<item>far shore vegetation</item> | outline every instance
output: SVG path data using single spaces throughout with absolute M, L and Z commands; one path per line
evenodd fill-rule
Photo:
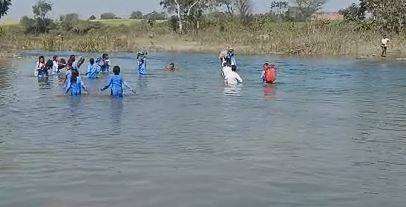
M 33 7 L 33 17 L 22 17 L 20 21 L 7 21 L 0 19 L 0 46 L 3 52 L 8 51 L 17 51 L 33 49 L 48 50 L 68 50 L 86 52 L 112 52 L 121 51 L 136 52 L 140 50 L 184 52 L 218 52 L 228 46 L 232 47 L 240 54 L 277 54 L 298 55 L 373 56 L 380 53 L 380 40 L 384 34 L 392 40 L 387 54 L 399 57 L 406 53 L 406 38 L 405 34 L 406 10 L 397 0 L 361 0 L 359 4 L 353 4 L 335 13 L 323 13 L 319 11 L 327 0 L 308 0 L 274 1 L 269 7 L 269 12 L 260 14 L 253 13 L 251 0 L 204 0 L 198 1 L 178 0 L 179 6 L 172 0 L 162 0 L 161 5 L 167 12 L 152 12 L 147 14 L 137 11 L 131 13 L 129 18 L 120 18 L 112 13 L 105 13 L 98 16 L 93 15 L 86 19 L 80 19 L 78 14 L 73 13 L 60 16 L 56 19 L 49 19 L 48 14 L 56 5 L 44 0 L 39 0 Z M 0 14 L 1 18 L 9 12 L 7 2 L 12 4 L 12 0 L 0 1 L 2 10 Z

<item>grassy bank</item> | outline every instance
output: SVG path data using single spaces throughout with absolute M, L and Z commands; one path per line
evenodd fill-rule
M 36 49 L 49 50 L 69 50 L 89 52 L 103 52 L 126 51 L 135 52 L 141 49 L 148 49 L 152 51 L 199 52 L 217 52 L 227 46 L 233 46 L 239 54 L 278 54 L 301 55 L 335 55 L 368 56 L 380 53 L 380 33 L 373 30 L 361 30 L 359 26 L 341 22 L 319 23 L 308 24 L 302 23 L 257 23 L 248 28 L 235 23 L 224 24 L 220 23 L 207 26 L 198 32 L 190 32 L 184 35 L 179 35 L 172 31 L 166 22 L 157 22 L 152 26 L 145 22 L 136 20 L 113 20 L 109 21 L 102 21 L 88 28 L 87 22 L 77 26 L 73 31 L 65 32 L 61 29 L 52 31 L 48 34 L 39 36 L 26 34 L 21 26 L 17 24 L 3 25 L 0 37 L 0 47 L 12 50 Z M 401 35 L 393 35 L 389 53 L 400 58 L 406 51 L 406 37 Z

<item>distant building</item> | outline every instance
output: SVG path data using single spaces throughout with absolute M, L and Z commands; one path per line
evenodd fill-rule
M 337 12 L 318 12 L 312 16 L 312 20 L 323 20 L 336 21 L 340 21 L 344 20 L 344 16 L 340 14 Z

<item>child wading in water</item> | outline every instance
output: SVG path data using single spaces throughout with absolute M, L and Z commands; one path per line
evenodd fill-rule
M 71 77 L 68 83 L 65 92 L 65 96 L 69 91 L 71 92 L 71 96 L 80 96 L 82 88 L 86 91 L 88 91 L 87 90 L 84 84 L 79 76 L 79 72 L 75 70 L 73 70 L 71 76 Z
M 96 79 L 98 75 L 100 72 L 100 68 L 96 63 L 95 65 L 95 61 L 92 57 L 89 61 L 89 63 L 86 75 L 87 75 L 89 79 Z
M 144 53 L 138 53 L 137 55 L 138 65 L 138 69 L 139 75 L 146 75 L 147 66 L 146 65 L 146 61 L 147 57 L 146 57 L 148 53 L 146 52 Z
M 276 66 L 273 64 L 271 64 L 265 63 L 263 67 L 264 67 L 262 74 L 263 83 L 270 84 L 275 84 L 276 82 L 277 77 L 277 73 Z
M 134 93 L 136 93 L 132 88 L 128 86 L 128 85 L 120 75 L 120 68 L 119 66 L 115 66 L 114 65 L 113 70 L 114 75 L 111 76 L 107 84 L 104 88 L 101 89 L 102 92 L 110 87 L 111 89 L 111 96 L 116 97 L 123 97 L 123 86 L 124 86 L 129 89 Z
M 34 72 L 34 76 L 37 77 L 38 75 L 39 70 L 41 70 L 45 68 L 45 60 L 44 56 L 40 56 L 38 62 L 37 61 L 36 66 Z

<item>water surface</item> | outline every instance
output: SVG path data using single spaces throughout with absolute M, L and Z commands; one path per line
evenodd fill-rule
M 355 206 L 359 207 L 404 206 L 406 187 L 406 69 L 405 63 L 325 58 L 301 58 L 258 56 L 240 57 L 240 74 L 246 82 L 239 88 L 224 87 L 219 74 L 216 56 L 204 54 L 151 54 L 148 62 L 150 76 L 138 77 L 134 72 L 135 58 L 133 54 L 111 54 L 112 62 L 122 67 L 123 76 L 137 91 L 136 95 L 129 93 L 122 99 L 111 99 L 108 92 L 98 92 L 106 80 L 84 81 L 90 89 L 89 96 L 77 97 L 62 96 L 63 91 L 52 78 L 49 85 L 41 85 L 30 75 L 38 52 L 30 52 L 23 58 L 0 62 L 0 206 L 15 207 L 42 206 L 46 207 L 153 206 L 179 207 L 228 206 L 232 207 L 261 206 Z M 279 69 L 279 84 L 273 87 L 263 87 L 260 80 L 261 66 L 265 60 L 274 61 Z M 163 66 L 173 61 L 178 65 L 179 71 L 173 73 L 162 71 Z

